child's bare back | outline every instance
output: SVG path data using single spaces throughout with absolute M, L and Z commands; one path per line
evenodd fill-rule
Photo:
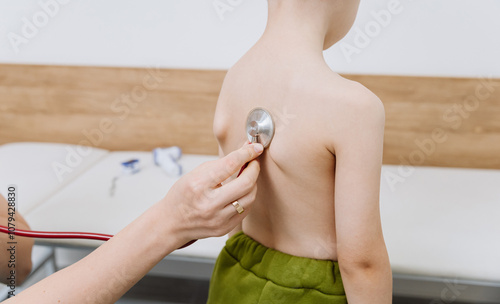
M 274 119 L 276 131 L 270 146 L 259 159 L 261 167 L 256 200 L 252 207 L 243 206 L 248 214 L 240 227 L 236 227 L 217 262 L 209 295 L 209 303 L 235 302 L 241 297 L 253 303 L 283 297 L 289 303 L 391 303 L 391 271 L 380 222 L 379 197 L 385 115 L 383 105 L 375 95 L 361 85 L 343 78 L 331 70 L 325 62 L 322 51 L 341 39 L 352 25 L 360 1 L 349 0 L 268 0 L 269 14 L 266 30 L 258 42 L 228 71 L 218 101 L 214 123 L 214 131 L 223 155 L 230 153 L 247 141 L 245 126 L 247 115 L 254 107 L 263 107 L 271 113 Z M 342 280 L 322 280 L 323 286 L 315 278 L 333 278 L 341 275 Z M 241 296 L 241 289 L 253 288 L 256 292 Z M 227 291 L 227 284 L 235 285 L 235 290 Z M 296 293 L 306 287 L 307 293 Z M 318 273 L 309 273 L 315 266 Z
M 357 83 L 345 79 L 332 72 L 323 61 L 316 58 L 301 58 L 291 54 L 274 58 L 257 45 L 251 50 L 231 69 L 226 77 L 218 102 L 214 125 L 214 129 L 223 154 L 236 150 L 246 140 L 245 125 L 247 115 L 254 107 L 263 107 L 272 113 L 276 127 L 276 134 L 268 150 L 260 157 L 261 171 L 259 178 L 257 199 L 250 213 L 239 228 L 252 238 L 266 246 L 293 255 L 321 259 L 337 260 L 337 246 L 335 212 L 335 134 L 349 132 L 346 128 L 354 128 L 358 118 L 348 116 L 355 111 L 346 108 L 368 107 L 380 111 L 380 101 L 365 88 Z M 360 191 L 353 187 L 351 191 Z M 365 151 L 371 153 L 379 151 Z

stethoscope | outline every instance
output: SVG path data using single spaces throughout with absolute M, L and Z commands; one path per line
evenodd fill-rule
M 270 113 L 266 110 L 262 108 L 255 108 L 249 113 L 246 124 L 246 131 L 248 140 L 252 143 L 260 143 L 266 148 L 269 146 L 274 136 L 275 130 L 275 125 L 272 117 Z
M 274 136 L 275 130 L 275 125 L 271 115 L 267 110 L 260 108 L 254 108 L 248 115 L 246 123 L 246 131 L 247 137 L 250 143 L 260 143 L 266 148 L 269 146 Z M 63 239 L 89 239 L 106 241 L 113 237 L 113 235 L 95 233 L 79 232 L 58 232 L 38 231 L 15 229 L 10 229 L 5 226 L 0 225 L 0 233 L 11 234 L 18 236 L 37 238 L 47 238 L 52 239 L 56 238 Z M 192 240 L 179 248 L 179 249 L 184 248 L 196 242 L 196 240 Z M 241 169 L 237 176 L 241 174 L 248 164 L 245 164 Z

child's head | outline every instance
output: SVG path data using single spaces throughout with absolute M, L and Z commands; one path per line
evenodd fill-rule
M 360 0 L 315 0 L 321 2 L 328 2 L 330 11 L 329 12 L 329 24 L 328 31 L 325 37 L 324 49 L 327 49 L 340 40 L 348 33 L 352 26 L 355 20 L 358 10 Z

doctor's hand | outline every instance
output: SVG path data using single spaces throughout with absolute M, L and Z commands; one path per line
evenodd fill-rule
M 218 160 L 205 163 L 187 174 L 174 184 L 164 199 L 158 203 L 163 204 L 166 209 L 165 212 L 169 214 L 169 219 L 175 222 L 176 235 L 180 246 L 191 240 L 224 235 L 228 233 L 241 222 L 248 213 L 255 199 L 257 188 L 256 182 L 260 171 L 259 163 L 255 160 L 263 151 L 263 146 L 259 144 L 245 144 L 243 147 Z M 249 161 L 248 167 L 236 179 L 227 180 L 240 170 Z
M 146 211 L 112 238 L 83 259 L 74 264 L 55 273 L 8 300 L 5 303 L 93 303 L 114 303 L 128 290 L 168 254 L 191 240 L 226 234 L 246 217 L 257 193 L 256 182 L 260 169 L 259 164 L 255 159 L 262 153 L 263 147 L 259 144 L 247 145 L 218 160 L 205 163 L 184 176 L 174 184 L 166 196 Z M 251 162 L 238 178 L 227 180 L 233 175 L 247 162 Z M 232 203 L 237 200 L 244 211 L 240 214 Z

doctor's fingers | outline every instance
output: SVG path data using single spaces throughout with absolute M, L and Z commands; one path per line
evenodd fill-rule
M 215 188 L 220 184 L 236 173 L 248 162 L 253 160 L 262 154 L 264 147 L 260 144 L 246 144 L 241 148 L 234 151 L 222 158 L 213 162 L 209 175 L 211 186 Z
M 214 202 L 218 208 L 223 208 L 227 205 L 235 201 L 252 193 L 252 192 L 257 186 L 257 179 L 260 172 L 260 166 L 259 162 L 254 160 L 249 163 L 247 167 L 243 171 L 240 176 L 234 179 L 220 187 L 212 190 L 213 192 Z
M 248 193 L 244 196 L 226 205 L 223 210 L 220 211 L 216 217 L 212 219 L 212 223 L 216 228 L 216 235 L 219 236 L 225 235 L 234 229 L 237 225 L 241 223 L 244 218 L 248 215 L 255 200 L 256 195 L 257 191 L 257 187 L 254 187 L 251 192 Z M 236 204 L 236 206 L 232 204 Z

